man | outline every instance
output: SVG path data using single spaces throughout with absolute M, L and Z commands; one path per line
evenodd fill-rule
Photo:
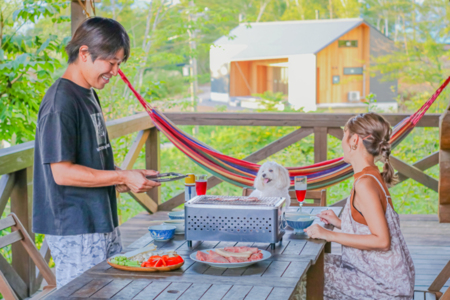
M 45 234 L 56 266 L 57 287 L 60 288 L 88 269 L 122 250 L 120 235 L 118 228 L 117 206 L 115 189 L 120 192 L 132 191 L 138 193 L 145 192 L 161 184 L 145 179 L 149 175 L 153 175 L 158 172 L 147 170 L 115 170 L 112 151 L 99 101 L 94 89 L 103 89 L 113 76 L 117 75 L 120 64 L 129 58 L 130 50 L 129 38 L 124 28 L 117 22 L 111 19 L 95 17 L 87 20 L 78 28 L 66 49 L 69 65 L 63 76 L 57 80 L 48 90 L 40 106 L 36 131 L 34 173 L 33 232 Z

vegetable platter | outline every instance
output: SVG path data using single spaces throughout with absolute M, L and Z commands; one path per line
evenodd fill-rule
M 108 264 L 117 269 L 127 271 L 150 272 L 164 272 L 179 269 L 184 263 L 184 259 L 174 251 L 157 251 L 157 248 L 153 243 L 143 248 L 123 254 L 115 255 L 107 260 Z

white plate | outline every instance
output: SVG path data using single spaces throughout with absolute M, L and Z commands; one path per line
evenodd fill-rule
M 172 225 L 176 227 L 175 232 L 175 234 L 185 234 L 185 225 L 184 220 L 168 220 L 164 222 L 163 225 Z
M 191 253 L 190 258 L 193 261 L 206 264 L 212 267 L 221 268 L 235 268 L 246 267 L 259 262 L 266 260 L 271 257 L 271 253 L 269 252 L 264 250 L 260 250 L 263 255 L 263 258 L 259 260 L 255 261 L 248 262 L 234 263 L 216 263 L 201 261 L 197 259 L 196 258 L 197 251 Z M 197 250 L 203 252 L 207 254 L 208 253 L 207 251 L 211 250 L 215 251 L 215 249 L 207 249 L 205 250 Z

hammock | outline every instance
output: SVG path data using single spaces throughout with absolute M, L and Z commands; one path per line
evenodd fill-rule
M 260 165 L 231 157 L 223 154 L 182 131 L 158 110 L 151 107 L 133 87 L 123 72 L 119 69 L 119 74 L 123 80 L 128 86 L 148 113 L 157 128 L 181 151 L 200 167 L 222 180 L 241 187 L 252 187 L 254 179 L 259 169 Z M 345 163 L 342 157 L 302 167 L 289 167 L 287 168 L 291 177 L 291 189 L 293 186 L 293 180 L 295 176 L 307 176 L 308 189 L 317 189 L 326 188 L 345 180 L 353 175 L 353 170 L 350 164 Z M 412 130 L 450 81 L 449 76 L 440 87 L 433 95 L 417 112 L 403 120 L 394 127 L 390 142 L 393 148 L 399 144 Z

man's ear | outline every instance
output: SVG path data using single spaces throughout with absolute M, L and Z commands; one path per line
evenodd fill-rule
M 83 62 L 87 62 L 87 60 L 90 54 L 89 54 L 88 50 L 88 46 L 84 45 L 82 45 L 79 49 L 78 59 Z

